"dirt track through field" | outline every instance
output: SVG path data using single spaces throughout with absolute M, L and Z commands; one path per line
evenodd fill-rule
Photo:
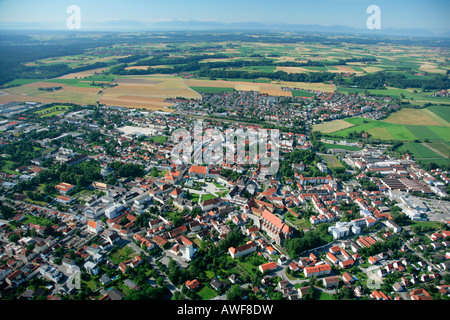
M 444 158 L 449 158 L 449 156 L 447 156 L 447 155 L 432 147 L 426 143 L 425 142 L 421 144 L 438 154 Z

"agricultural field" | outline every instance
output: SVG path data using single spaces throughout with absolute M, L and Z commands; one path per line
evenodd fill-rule
M 419 125 L 440 126 L 444 126 L 449 127 L 450 123 L 433 111 L 434 110 L 441 114 L 445 115 L 446 109 L 450 110 L 450 107 L 438 107 L 434 106 L 433 108 L 418 109 L 404 108 L 399 111 L 392 114 L 386 119 L 384 121 L 386 122 L 399 124 L 412 125 Z
M 333 120 L 335 121 L 328 122 L 324 122 L 313 126 L 313 131 L 318 131 L 324 134 L 333 133 L 337 132 L 344 129 L 349 128 L 354 126 L 355 125 L 350 122 L 345 120 Z
M 218 93 L 231 92 L 236 91 L 232 88 L 222 87 L 197 87 L 191 86 L 190 88 L 195 91 L 201 93 L 201 92 L 210 93 Z
M 27 66 L 50 65 L 63 63 L 68 65 L 69 67 L 74 68 L 78 67 L 92 64 L 100 62 L 106 62 L 115 60 L 127 57 L 127 55 L 96 55 L 87 53 L 89 54 L 84 54 L 69 56 L 56 57 L 38 60 L 26 64 Z
M 191 89 L 185 84 L 183 79 L 176 77 L 161 75 L 156 75 L 152 76 L 124 76 L 116 79 L 116 87 L 103 88 L 99 102 L 102 104 L 129 107 L 142 107 L 149 110 L 162 110 L 168 112 L 174 111 L 167 108 L 173 104 L 164 102 L 167 98 L 175 98 L 181 96 L 187 98 L 197 99 L 202 98 L 198 93 Z
M 201 99 L 199 92 L 230 92 L 234 90 L 253 91 L 275 96 L 300 97 L 315 97 L 307 90 L 364 94 L 365 89 L 351 86 L 352 79 L 382 71 L 414 80 L 432 80 L 435 75 L 445 75 L 450 69 L 448 53 L 417 45 L 392 44 L 388 42 L 361 45 L 347 40 L 342 36 L 335 36 L 321 40 L 305 41 L 298 35 L 288 36 L 299 41 L 266 41 L 260 36 L 262 41 L 224 41 L 220 42 L 200 41 L 170 41 L 170 35 L 164 35 L 157 41 L 143 41 L 132 43 L 118 37 L 116 44 L 90 48 L 79 54 L 69 54 L 24 62 L 29 68 L 40 68 L 64 66 L 75 71 L 55 77 L 47 77 L 37 71 L 37 76 L 9 81 L 2 90 L 4 94 L 0 95 L 0 102 L 33 100 L 44 103 L 63 103 L 96 104 L 98 99 L 100 104 L 172 112 L 170 103 L 165 102 L 166 98 L 183 97 L 189 99 Z M 450 104 L 449 98 L 432 96 L 432 91 L 406 87 L 399 88 L 387 86 L 386 90 L 368 89 L 368 93 L 386 96 L 419 105 L 432 104 Z M 391 138 L 388 128 L 374 129 L 375 135 Z M 317 80 L 324 75 L 342 76 L 341 81 Z M 49 91 L 37 89 L 60 86 L 61 90 Z M 102 88 L 101 84 L 114 83 L 118 86 Z M 438 114 L 439 119 L 449 122 L 448 116 Z M 151 51 L 161 51 L 161 56 L 153 57 Z M 426 115 L 434 120 L 430 125 L 437 125 L 432 114 Z M 283 91 L 282 87 L 291 87 L 293 91 Z M 179 73 L 189 73 L 186 79 Z M 50 40 L 57 41 L 59 37 L 53 36 Z M 411 135 L 404 134 L 404 139 L 408 139 Z M 389 123 L 396 123 L 394 119 L 389 119 Z
M 388 140 L 395 140 L 406 141 L 423 140 L 427 139 L 431 141 L 450 141 L 450 123 L 437 115 L 435 111 L 438 110 L 442 115 L 446 115 L 448 107 L 442 106 L 435 106 L 423 109 L 416 109 L 404 108 L 397 112 L 392 114 L 384 120 L 374 120 L 357 117 L 343 120 L 338 120 L 322 123 L 314 126 L 313 130 L 332 137 L 348 138 L 351 133 L 355 133 L 367 132 L 373 139 Z
M 243 81 L 236 81 L 214 80 L 207 80 L 189 79 L 185 80 L 185 84 L 191 88 L 209 88 L 209 93 L 212 90 L 217 90 L 216 92 L 223 90 L 229 91 L 227 90 L 250 91 L 257 91 L 261 93 L 266 93 L 270 95 L 287 96 L 292 96 L 291 92 L 282 90 L 283 85 L 272 83 L 254 83 Z M 217 89 L 210 89 L 215 88 Z
M 53 79 L 51 80 L 46 80 L 29 83 L 19 86 L 9 88 L 4 90 L 5 94 L 0 97 L 0 102 L 13 101 L 29 101 L 31 100 L 43 103 L 66 103 L 89 104 L 95 104 L 97 100 L 97 95 L 100 87 L 88 86 L 84 84 L 80 85 L 78 79 Z M 51 88 L 54 87 L 61 87 L 61 89 L 52 91 L 40 90 L 38 88 Z
M 322 123 L 313 127 L 313 130 L 318 131 L 328 137 L 335 138 L 347 138 L 352 134 L 366 132 L 374 139 L 397 141 L 403 141 L 404 143 L 398 150 L 405 153 L 409 153 L 417 161 L 424 163 L 428 163 L 432 162 L 441 165 L 447 165 L 450 160 L 450 123 L 443 118 L 448 119 L 450 107 L 444 106 L 432 106 L 422 109 L 415 109 L 405 108 L 392 114 L 387 118 L 381 121 L 366 119 L 358 117 L 342 120 L 338 120 Z M 324 144 L 326 148 L 335 148 L 335 144 Z M 354 150 L 346 149 L 350 151 Z
M 450 154 L 449 150 L 449 146 L 450 145 L 446 144 L 446 154 L 436 152 L 435 145 L 431 144 L 423 143 L 417 143 L 413 142 L 411 143 L 406 143 L 399 148 L 399 152 L 400 151 L 407 153 L 414 157 L 415 160 L 422 163 L 428 163 L 432 162 L 441 165 L 448 165 L 449 161 Z
M 292 95 L 295 97 L 299 96 L 301 97 L 305 97 L 309 98 L 310 97 L 314 97 L 315 95 L 316 94 L 308 91 L 302 90 L 292 90 Z
M 356 151 L 361 149 L 360 147 L 348 145 L 338 144 L 327 143 L 323 143 L 323 146 L 328 149 L 341 149 L 351 151 Z

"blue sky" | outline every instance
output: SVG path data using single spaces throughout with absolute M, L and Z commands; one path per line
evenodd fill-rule
M 137 20 L 145 23 L 177 19 L 182 20 L 190 20 L 232 22 L 254 22 L 302 24 L 343 25 L 352 27 L 363 28 L 369 15 L 365 12 L 367 7 L 374 4 L 379 6 L 381 10 L 381 28 L 419 28 L 437 31 L 450 31 L 450 25 L 448 17 L 450 10 L 450 0 L 444 0 L 326 0 L 191 0 L 129 0 L 125 1 L 103 0 L 0 0 L 0 22 L 3 26 L 8 23 L 38 23 L 55 27 L 65 28 L 67 16 L 66 9 L 69 5 L 78 5 L 81 10 L 82 23 L 84 28 L 110 20 Z

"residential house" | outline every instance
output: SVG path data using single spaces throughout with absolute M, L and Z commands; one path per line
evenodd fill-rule
M 90 219 L 88 219 L 87 225 L 87 229 L 90 233 L 99 234 L 103 229 L 100 224 L 100 222 Z

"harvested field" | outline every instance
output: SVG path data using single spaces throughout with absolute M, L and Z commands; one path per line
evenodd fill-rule
M 328 92 L 334 92 L 336 88 L 333 84 L 316 83 L 298 82 L 287 82 L 283 81 L 277 82 L 273 81 L 272 84 L 277 84 L 284 87 L 289 87 L 294 88 L 305 89 L 321 91 Z
M 348 122 L 344 120 L 334 120 L 334 121 L 317 124 L 313 126 L 313 131 L 318 131 L 322 133 L 331 133 L 344 129 L 348 128 L 353 126 L 353 124 Z
M 187 86 L 192 87 L 220 87 L 235 88 L 235 84 L 239 82 L 233 82 L 221 80 L 205 80 L 189 79 L 184 81 Z M 249 83 L 244 83 L 247 84 Z
M 146 70 L 150 67 L 148 66 L 128 66 L 130 67 L 126 67 L 125 70 Z
M 427 62 L 427 63 L 422 64 L 418 69 L 426 72 L 435 73 L 445 74 L 446 70 L 439 68 L 436 64 Z
M 161 81 L 147 79 L 139 78 L 118 78 L 117 80 L 116 78 L 116 83 L 123 85 L 124 84 L 138 84 L 142 86 L 143 85 L 152 85 L 160 83 Z
M 100 74 L 104 71 L 108 69 L 109 68 L 100 68 L 98 69 L 94 69 L 80 72 L 67 74 L 57 78 L 55 79 L 78 79 L 88 77 L 96 74 Z
M 342 73 L 362 73 L 362 71 L 357 71 L 350 67 L 351 66 L 335 65 L 337 66 L 332 66 L 338 70 L 329 70 L 329 72 Z
M 373 66 L 369 66 L 367 67 L 362 67 L 363 70 L 368 73 L 372 73 L 384 70 L 384 69 L 377 67 Z
M 443 124 L 438 122 L 423 109 L 402 108 L 403 109 L 390 115 L 387 119 L 384 120 L 385 122 L 401 124 L 414 125 L 429 125 L 438 126 Z
M 209 80 L 188 79 L 190 80 L 185 80 L 186 85 L 193 87 L 217 87 L 234 88 L 235 90 L 250 91 L 257 91 L 263 93 L 269 93 L 273 95 L 284 96 L 292 96 L 291 92 L 282 91 L 282 87 L 286 87 L 307 89 L 323 91 L 330 92 L 334 92 L 335 88 L 334 85 L 319 83 L 293 82 L 277 82 L 273 81 L 270 83 L 252 83 L 240 81 Z
M 6 89 L 4 91 L 12 95 L 8 97 L 17 101 L 36 101 L 44 103 L 59 102 L 69 102 L 83 104 L 95 104 L 97 100 L 97 95 L 99 88 L 93 87 L 81 87 L 71 86 L 63 83 L 41 82 L 37 82 Z M 41 87 L 62 87 L 62 89 L 54 91 L 47 91 L 37 90 Z M 20 99 L 17 97 L 25 97 L 26 99 Z
M 110 105 L 128 107 L 142 107 L 151 110 L 161 110 L 169 112 L 174 111 L 166 108 L 173 104 L 163 102 L 168 98 L 174 98 L 182 96 L 188 98 L 198 99 L 202 97 L 196 92 L 188 87 L 183 83 L 183 79 L 179 78 L 165 76 L 142 76 L 140 77 L 122 77 L 115 80 L 118 86 L 110 88 L 104 88 L 100 99 L 100 103 Z

